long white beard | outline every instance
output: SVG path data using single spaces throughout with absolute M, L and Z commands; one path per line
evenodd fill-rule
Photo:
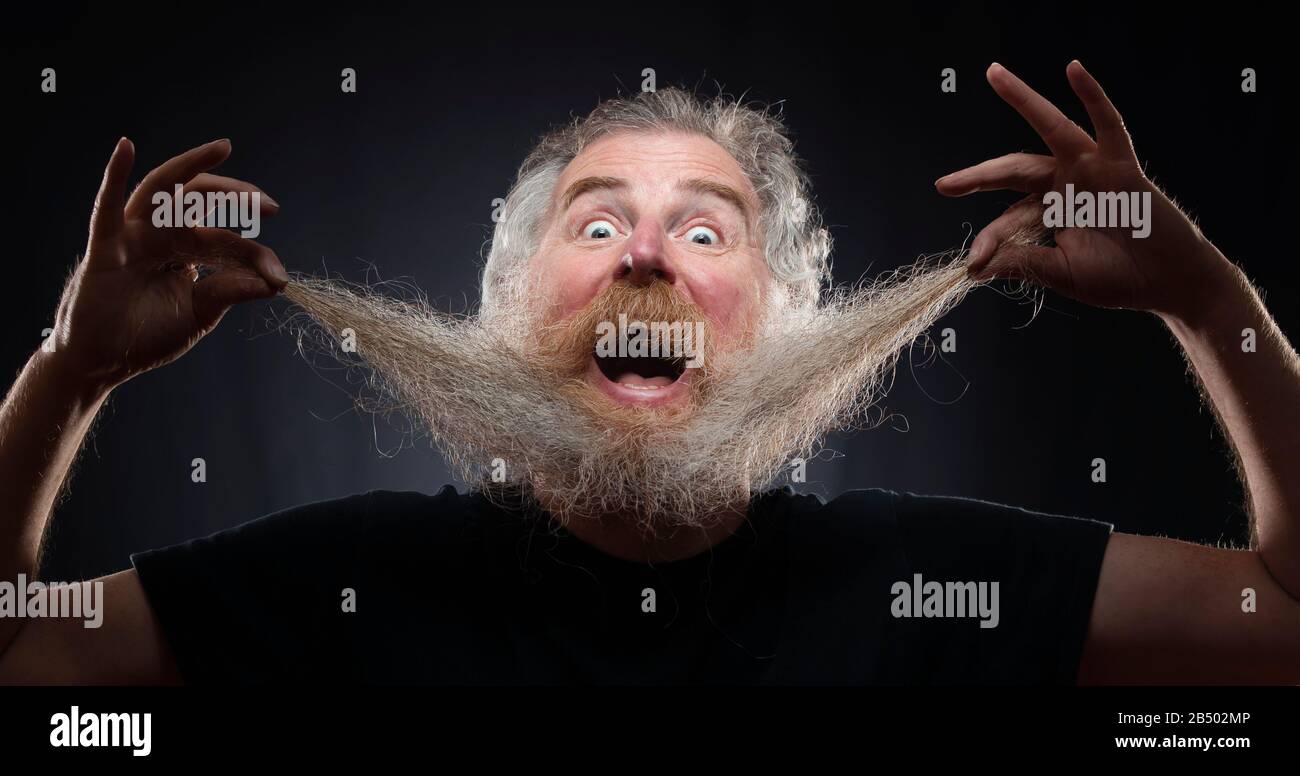
M 297 277 L 284 292 L 320 326 L 298 326 L 298 334 L 334 350 L 348 328 L 353 331 L 357 357 L 370 376 L 374 394 L 361 400 L 365 410 L 405 412 L 429 433 L 459 477 L 478 487 L 502 479 L 534 497 L 558 520 L 617 519 L 632 521 L 649 534 L 664 535 L 682 527 L 708 528 L 771 483 L 793 458 L 807 455 L 826 432 L 863 421 L 899 353 L 975 286 L 961 261 L 945 265 L 919 263 L 869 286 L 840 290 L 814 310 L 772 310 L 748 335 L 745 344 L 709 352 L 698 387 L 685 405 L 668 411 L 616 405 L 578 377 L 595 341 L 591 320 L 617 320 L 616 307 L 646 314 L 667 303 L 660 315 L 687 314 L 689 306 L 622 295 L 612 301 L 603 295 L 571 320 L 528 332 L 525 324 L 540 313 L 521 310 L 511 323 L 439 313 L 422 300 L 400 300 L 334 281 Z M 646 317 L 640 320 L 688 320 L 682 317 Z

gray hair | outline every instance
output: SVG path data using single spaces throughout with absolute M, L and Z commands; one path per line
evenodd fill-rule
M 504 204 L 504 216 L 496 225 L 481 280 L 481 313 L 491 318 L 502 303 L 526 299 L 532 275 L 522 271 L 537 251 L 551 207 L 554 188 L 563 170 L 579 153 L 595 141 L 616 132 L 686 131 L 712 139 L 734 158 L 759 196 L 766 262 L 777 283 L 777 301 L 798 308 L 816 307 L 823 284 L 830 280 L 830 237 L 811 198 L 811 185 L 781 119 L 766 108 L 754 108 L 724 96 L 705 99 L 676 87 L 603 101 L 586 118 L 576 118 L 543 136 L 521 165 Z

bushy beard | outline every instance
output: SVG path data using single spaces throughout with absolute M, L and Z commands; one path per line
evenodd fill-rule
M 901 351 L 975 286 L 961 261 L 943 265 L 918 263 L 868 286 L 839 289 L 815 309 L 771 307 L 747 330 L 718 336 L 706 316 L 662 282 L 639 288 L 618 282 L 566 320 L 550 321 L 544 309 L 519 303 L 506 317 L 456 316 L 433 310 L 422 298 L 402 300 L 331 280 L 296 277 L 283 292 L 320 326 L 298 326 L 299 335 L 334 348 L 351 331 L 359 364 L 367 370 L 374 393 L 361 401 L 369 411 L 401 410 L 426 429 L 458 476 L 476 487 L 509 484 L 541 505 L 559 522 L 604 519 L 628 520 L 650 536 L 663 536 L 683 527 L 709 529 L 744 506 L 796 457 L 806 457 L 828 431 L 862 423 Z M 708 348 L 684 401 L 663 409 L 616 404 L 584 378 L 597 341 L 596 323 L 617 320 L 622 312 L 632 321 L 704 321 Z

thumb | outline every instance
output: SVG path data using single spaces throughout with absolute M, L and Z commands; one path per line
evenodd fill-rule
M 216 325 L 232 305 L 248 301 L 274 296 L 276 291 L 258 274 L 239 269 L 218 271 L 199 280 L 193 287 L 192 300 L 195 322 L 200 331 L 207 331 Z

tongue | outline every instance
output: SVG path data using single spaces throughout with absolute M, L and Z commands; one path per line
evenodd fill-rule
M 640 387 L 662 387 L 670 385 L 674 382 L 672 378 L 665 376 L 644 377 L 632 372 L 626 372 L 617 377 L 616 383 Z

